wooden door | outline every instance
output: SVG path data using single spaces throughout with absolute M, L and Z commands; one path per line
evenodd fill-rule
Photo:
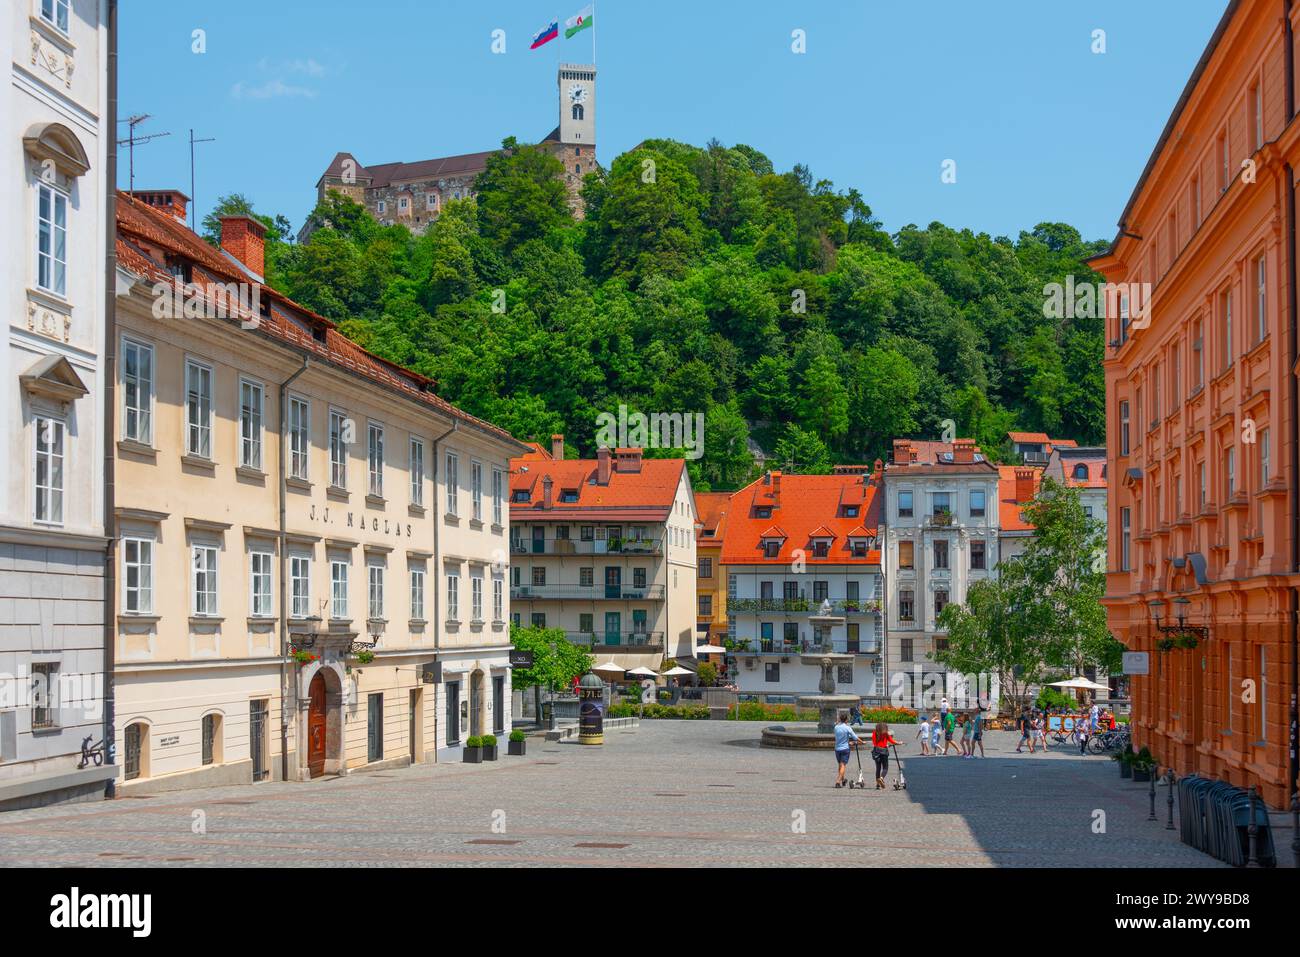
M 326 734 L 327 720 L 326 687 L 323 675 L 318 672 L 313 678 L 309 688 L 308 739 L 308 762 L 310 776 L 314 778 L 323 775 L 326 755 Z

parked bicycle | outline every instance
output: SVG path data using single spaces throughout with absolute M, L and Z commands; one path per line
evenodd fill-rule
M 1087 745 L 1088 751 L 1093 754 L 1100 754 L 1116 750 L 1123 750 L 1128 748 L 1131 740 L 1129 730 L 1125 727 L 1098 733 L 1091 736 Z

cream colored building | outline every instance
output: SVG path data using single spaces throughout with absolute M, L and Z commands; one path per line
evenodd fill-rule
M 261 285 L 263 227 L 246 216 L 224 220 L 221 253 L 184 227 L 184 196 L 153 190 L 147 203 L 122 195 L 119 204 L 117 475 L 118 483 L 117 732 L 127 791 L 315 776 L 432 760 L 470 734 L 509 730 L 507 540 L 508 457 L 522 449 L 508 434 L 437 399 L 428 380 L 378 359 L 341 336 L 328 322 Z
M 514 460 L 511 481 L 511 590 L 515 623 L 563 629 L 574 643 L 590 646 L 598 662 L 612 661 L 628 669 L 642 666 L 657 667 L 667 657 L 691 657 L 696 646 L 696 505 L 683 459 L 645 459 L 640 448 L 600 449 L 597 460 L 564 459 L 563 436 L 556 435 L 550 453 L 535 445 L 530 453 Z

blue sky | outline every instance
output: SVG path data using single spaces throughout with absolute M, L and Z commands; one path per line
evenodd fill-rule
M 1115 223 L 1171 110 L 1226 4 L 1221 0 L 929 0 L 803 0 L 734 2 L 597 0 L 596 29 L 564 41 L 563 20 L 583 7 L 583 0 L 479 0 L 455 3 L 438 0 L 282 0 L 125 0 L 122 13 L 120 115 L 152 114 L 138 132 L 172 133 L 136 149 L 136 186 L 189 188 L 188 130 L 217 141 L 198 145 L 197 202 L 205 212 L 219 193 L 244 192 L 263 213 L 284 213 L 297 228 L 314 203 L 314 184 L 336 150 L 351 150 L 363 165 L 491 149 L 506 135 L 537 140 L 557 125 L 556 63 L 589 62 L 596 33 L 598 159 L 604 164 L 647 137 L 747 143 L 765 152 L 780 171 L 802 162 L 840 188 L 857 187 L 888 229 L 935 220 L 1011 237 L 1045 219 L 1071 222 L 1088 238 L 1113 238 Z M 531 34 L 558 17 L 562 37 L 536 51 L 528 50 Z M 956 160 L 957 183 L 940 182 L 941 163 Z M 492 30 L 505 30 L 506 54 L 492 53 Z M 1105 30 L 1106 53 L 1090 52 L 1095 29 Z M 806 53 L 790 50 L 795 28 L 806 33 Z M 192 52 L 194 30 L 204 30 L 206 53 Z

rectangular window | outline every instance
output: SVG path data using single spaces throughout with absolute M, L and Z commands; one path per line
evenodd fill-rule
M 904 589 L 899 591 L 899 620 L 907 622 L 914 621 L 914 591 L 910 589 Z
M 124 611 L 128 614 L 149 614 L 153 612 L 152 565 L 152 540 L 137 538 L 123 538 Z
M 41 0 L 40 9 L 42 19 L 52 24 L 65 34 L 69 32 L 69 0 Z
M 540 587 L 545 586 L 546 582 L 546 568 L 542 566 L 534 566 L 531 570 L 531 581 L 533 586 Z
M 915 543 L 911 541 L 899 541 L 899 565 L 900 569 L 914 569 L 914 561 Z
M 829 581 L 813 581 L 813 602 L 820 603 L 829 599 Z
M 934 492 L 932 495 L 932 514 L 937 517 L 951 515 L 951 493 L 945 492 Z
M 914 640 L 911 638 L 902 638 L 900 641 L 900 657 L 903 662 L 912 662 L 914 659 Z
M 348 592 L 349 566 L 347 560 L 332 560 L 331 565 L 331 618 L 337 620 L 346 620 L 349 616 L 349 596 Z
M 1171 402 L 1171 409 L 1177 405 L 1181 394 L 1180 390 L 1181 370 L 1180 360 L 1181 360 L 1179 342 L 1174 342 L 1171 347 L 1170 354 L 1170 368 L 1169 391 Z
M 1270 450 L 1270 436 L 1268 428 L 1258 431 L 1258 444 L 1260 452 L 1260 481 L 1261 487 L 1268 485 L 1271 477 Z
M 348 448 L 352 438 L 353 424 L 342 412 L 331 410 L 329 431 L 330 473 L 330 484 L 332 488 L 343 489 L 347 488 L 347 468 Z
M 306 556 L 290 556 L 291 616 L 295 618 L 305 618 L 311 615 L 310 601 L 310 558 Z
M 471 492 L 472 520 L 482 522 L 482 464 L 474 460 L 471 464 Z
M 1232 498 L 1235 493 L 1236 488 L 1235 483 L 1235 447 L 1229 447 L 1225 453 L 1225 480 L 1226 498 Z
M 584 567 L 579 568 L 580 578 L 579 585 L 585 587 L 592 587 L 594 584 L 594 567 Z
M 970 568 L 976 570 L 986 570 L 986 543 L 982 541 L 972 541 L 970 548 Z
M 290 476 L 307 481 L 310 443 L 310 406 L 307 400 L 296 397 L 290 397 L 288 405 L 288 431 L 290 459 Z
M 1120 509 L 1121 515 L 1121 521 L 1120 526 L 1121 530 L 1120 571 L 1129 571 L 1131 567 L 1131 553 L 1130 549 L 1131 539 L 1131 510 L 1128 506 Z
M 1228 368 L 1233 360 L 1232 297 L 1231 290 L 1226 290 L 1220 294 L 1220 318 L 1222 326 L 1223 368 Z
M 1198 498 L 1201 511 L 1204 511 L 1206 505 L 1208 492 L 1208 485 L 1206 471 L 1206 463 L 1203 461 L 1198 464 L 1198 479 L 1199 483 L 1198 492 Z
M 934 547 L 934 567 L 937 569 L 949 569 L 949 543 L 945 540 L 937 540 L 933 543 Z
M 449 573 L 447 576 L 447 619 L 450 621 L 459 621 L 459 606 L 458 602 L 459 588 L 459 575 L 455 573 Z
M 192 614 L 196 616 L 214 616 L 218 614 L 217 597 L 217 547 L 206 545 L 192 545 Z
M 1255 310 L 1256 344 L 1261 342 L 1267 337 L 1267 278 L 1266 259 L 1264 255 L 1260 255 L 1255 261 L 1254 269 L 1256 284 Z
M 424 460 L 424 442 L 413 437 L 410 441 L 410 504 L 417 506 L 423 506 L 423 495 L 425 471 Z
M 66 294 L 68 196 L 52 186 L 43 183 L 38 186 L 37 259 L 37 287 L 62 296 Z
M 984 517 L 986 510 L 986 491 L 983 489 L 972 489 L 970 492 L 970 515 L 973 517 Z
M 1122 400 L 1119 404 L 1120 436 L 1120 455 L 1128 455 L 1130 452 L 1130 406 L 1128 400 Z
M 244 467 L 260 470 L 262 466 L 263 428 L 263 409 L 264 393 L 261 385 L 252 381 L 240 380 L 240 457 L 239 464 Z
M 62 525 L 64 517 L 65 449 L 66 427 L 62 420 L 38 414 L 33 419 L 34 437 L 34 521 L 41 524 Z
M 702 595 L 698 597 L 698 609 L 697 613 L 699 617 L 712 617 L 712 595 Z
M 425 620 L 424 605 L 425 570 L 421 568 L 411 568 L 410 573 L 410 619 L 418 621 Z
M 448 452 L 446 456 L 446 475 L 445 479 L 446 491 L 446 511 L 448 515 L 458 516 L 458 456 L 454 453 Z
M 186 454 L 208 459 L 212 458 L 211 449 L 213 387 L 213 373 L 211 368 L 188 359 L 186 365 L 186 409 L 187 433 Z
M 475 622 L 481 622 L 483 619 L 483 577 L 476 575 L 471 577 L 471 620 Z
M 949 602 L 949 592 L 945 589 L 939 589 L 934 592 L 934 614 L 937 619 Z
M 700 578 L 713 578 L 713 560 L 710 556 L 698 559 L 698 572 Z
M 503 491 L 505 483 L 503 470 L 494 468 L 492 474 L 493 524 L 500 527 L 503 523 Z
M 1224 192 L 1228 189 L 1231 182 L 1229 151 L 1229 142 L 1228 142 L 1226 131 L 1218 137 L 1217 144 L 1219 160 L 1220 191 Z
M 779 662 L 765 662 L 765 681 L 769 683 L 778 683 L 780 680 L 780 666 Z
M 898 514 L 900 518 L 913 516 L 913 492 L 909 490 L 900 490 L 898 502 Z
M 496 622 L 504 621 L 504 594 L 503 581 L 500 577 L 493 578 L 493 620 Z
M 250 616 L 255 617 L 269 617 L 272 613 L 272 554 L 268 552 L 255 552 L 250 552 Z
M 145 444 L 152 444 L 153 374 L 154 353 L 151 346 L 129 340 L 123 340 L 122 353 L 123 387 L 123 438 Z
M 32 688 L 31 727 L 34 731 L 57 727 L 58 705 L 57 694 L 59 665 L 54 662 L 32 662 L 30 676 Z
M 1204 383 L 1204 355 L 1203 320 L 1198 318 L 1193 325 L 1193 339 L 1192 346 L 1194 357 L 1195 378 L 1194 383 L 1195 390 L 1201 388 Z
M 1256 83 L 1250 91 L 1250 102 L 1252 139 L 1251 150 L 1253 154 L 1262 147 L 1264 141 L 1262 91 L 1260 84 Z
M 371 562 L 367 567 L 368 587 L 368 603 L 367 607 L 368 619 L 377 621 L 385 619 L 384 572 L 384 566 Z
M 383 484 L 384 458 L 384 430 L 382 425 L 374 423 L 368 423 L 368 494 L 372 496 L 382 498 L 384 493 Z

